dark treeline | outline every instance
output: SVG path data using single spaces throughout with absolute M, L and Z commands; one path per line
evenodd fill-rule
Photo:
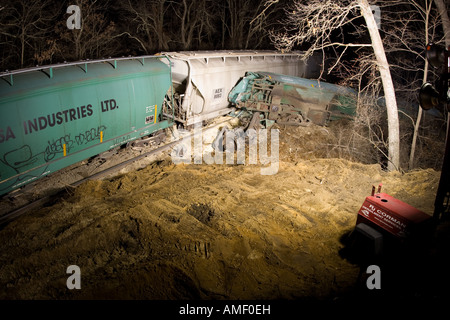
M 64 0 L 0 0 L 0 71 L 11 70 L 32 66 L 88 59 L 155 54 L 164 51 L 197 50 L 272 49 L 276 47 L 269 36 L 269 30 L 282 31 L 291 28 L 286 22 L 286 17 L 296 11 L 292 8 L 293 0 L 279 0 L 268 8 L 269 1 L 257 0 Z M 407 97 L 413 97 L 410 90 L 417 91 L 422 82 L 424 61 L 425 37 L 424 23 L 419 11 L 410 5 L 412 1 L 394 1 L 391 6 L 384 0 L 383 7 L 381 35 L 385 44 L 385 49 L 397 88 L 408 87 L 404 92 Z M 349 50 L 343 47 L 330 47 L 320 51 L 325 55 L 325 66 L 332 66 L 340 59 L 332 73 L 324 72 L 322 76 L 328 81 L 337 82 L 347 79 L 353 79 L 351 75 L 355 69 L 363 69 L 359 61 L 370 55 L 371 48 Z M 368 32 L 356 33 L 342 26 L 331 33 L 338 42 L 368 43 Z M 77 5 L 81 10 L 81 29 L 69 29 L 67 23 L 74 13 L 67 13 L 70 5 Z M 440 38 L 442 33 L 437 12 L 433 11 L 430 17 L 430 42 Z M 365 75 L 364 82 L 371 82 L 376 76 L 375 69 Z M 304 49 L 310 45 L 304 42 L 293 49 Z M 356 87 L 361 84 L 346 81 L 345 85 Z M 352 23 L 364 24 L 362 18 Z M 294 25 L 291 32 L 295 32 Z
M 11 70 L 30 66 L 79 60 L 133 55 L 152 54 L 162 51 L 193 50 L 249 49 L 273 49 L 268 36 L 268 30 L 279 27 L 284 13 L 283 9 L 288 1 L 281 1 L 264 13 L 264 1 L 256 0 L 120 0 L 72 0 L 68 1 L 36 0 L 3 0 L 0 5 L 0 71 Z M 78 5 L 81 10 L 81 29 L 68 29 L 67 22 L 72 14 L 66 12 L 69 5 Z M 263 12 L 265 19 L 254 19 Z

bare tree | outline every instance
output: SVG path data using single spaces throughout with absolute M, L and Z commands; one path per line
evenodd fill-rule
M 428 44 L 430 38 L 429 33 L 431 14 L 432 4 L 432 0 L 424 0 L 423 5 L 416 1 L 410 0 L 410 2 L 421 16 L 424 26 L 424 32 L 422 40 L 422 44 Z M 420 124 L 422 119 L 423 111 L 419 106 L 416 122 L 415 122 L 410 154 L 409 161 L 409 169 L 413 169 L 414 165 L 415 154 Z M 422 83 L 427 82 L 428 68 L 428 62 L 426 58 L 422 56 L 424 65 Z M 408 44 L 412 42 L 411 40 L 409 41 L 402 41 Z M 421 56 L 419 53 L 417 56 Z
M 400 141 L 397 105 L 394 87 L 383 45 L 371 8 L 367 0 L 349 0 L 333 1 L 329 0 L 323 1 L 316 0 L 306 1 L 297 0 L 287 11 L 287 27 L 285 33 L 271 33 L 273 41 L 278 49 L 290 50 L 296 45 L 310 44 L 304 54 L 305 59 L 310 56 L 316 51 L 334 47 L 344 47 L 343 51 L 336 61 L 335 66 L 339 61 L 348 47 L 372 47 L 377 68 L 381 78 L 386 103 L 388 124 L 388 170 L 399 170 L 400 162 Z M 360 36 L 369 32 L 371 42 L 355 43 L 347 39 L 346 32 L 351 29 L 353 39 L 356 35 Z M 365 25 L 361 26 L 361 18 L 365 19 Z
M 137 41 L 146 54 L 150 54 L 152 51 L 159 50 L 166 50 L 170 49 L 168 45 L 170 40 L 166 27 L 167 12 L 169 8 L 167 0 L 137 1 L 128 0 L 120 3 L 124 11 L 125 21 L 130 30 L 123 33 L 127 35 L 132 39 Z
M 430 42 L 442 42 L 441 22 L 432 0 L 389 0 L 382 3 L 383 18 L 382 22 L 383 30 L 383 40 L 386 44 L 386 53 L 388 57 L 392 74 L 396 82 L 397 97 L 402 106 L 401 114 L 412 121 L 413 128 L 408 167 L 412 169 L 415 165 L 415 152 L 423 114 L 422 109 L 418 107 L 417 92 L 421 85 L 427 81 L 428 71 L 428 64 L 424 50 L 426 44 Z M 405 125 L 402 142 L 411 140 L 409 135 L 410 127 Z M 417 111 L 417 116 L 414 124 L 414 116 Z
M 448 15 L 448 11 L 446 5 L 446 3 L 444 3 L 444 0 L 434 0 L 435 3 L 438 9 L 439 13 L 441 17 L 445 38 L 445 46 L 448 48 L 450 45 L 450 20 Z
M 73 3 L 79 6 L 81 10 L 81 29 L 77 29 L 69 30 L 66 26 L 66 21 L 61 21 L 58 25 L 57 35 L 59 38 L 58 45 L 58 49 L 61 53 L 64 59 L 76 60 L 97 58 L 105 56 L 113 56 L 117 51 L 114 42 L 118 36 L 114 22 L 108 19 L 105 13 L 108 8 L 108 2 L 95 0 L 91 1 L 87 0 L 74 0 Z
M 0 34 L 2 37 L 2 46 L 10 59 L 6 58 L 8 65 L 23 67 L 28 64 L 27 60 L 32 60 L 36 48 L 45 38 L 48 34 L 55 17 L 54 11 L 49 9 L 53 5 L 51 0 L 38 0 L 32 1 L 21 0 L 17 1 L 7 1 L 2 6 L 3 9 L 0 13 Z M 18 63 L 12 61 L 11 56 L 16 56 Z
M 176 26 L 174 32 L 176 33 L 174 37 L 178 38 L 183 50 L 188 50 L 199 46 L 202 42 L 203 37 L 208 36 L 214 28 L 212 22 L 213 18 L 211 12 L 211 8 L 213 7 L 213 3 L 208 0 L 179 0 L 172 2 L 172 7 L 175 19 L 174 22 Z
M 229 35 L 231 48 L 242 49 L 254 48 L 259 46 L 265 38 L 263 35 L 268 19 L 269 15 L 273 14 L 273 10 L 269 11 L 265 10 L 267 7 L 266 3 L 261 1 L 247 0 L 225 0 L 223 4 L 227 13 L 222 15 L 222 27 Z M 256 19 L 257 16 L 263 14 L 265 19 Z
M 400 138 L 398 114 L 397 104 L 394 85 L 392 79 L 389 66 L 385 52 L 382 40 L 380 36 L 376 22 L 374 18 L 372 10 L 367 0 L 358 0 L 358 4 L 367 25 L 376 59 L 379 72 L 380 72 L 386 104 L 389 134 L 389 143 L 388 145 L 390 162 L 388 166 L 389 171 L 394 169 L 398 170 L 400 166 Z
M 217 13 L 218 15 L 217 6 L 217 1 L 213 0 L 201 0 L 200 6 L 201 10 L 200 11 L 205 13 L 204 17 L 200 21 L 198 28 L 198 33 L 197 40 L 198 44 L 197 47 L 201 49 L 201 48 L 205 47 L 214 48 L 214 39 L 216 36 L 217 29 L 216 24 L 216 20 L 218 20 Z

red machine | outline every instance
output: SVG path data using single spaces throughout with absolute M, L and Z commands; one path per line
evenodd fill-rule
M 375 194 L 373 188 L 372 195 L 367 197 L 359 211 L 356 224 L 363 223 L 379 231 L 383 234 L 387 232 L 399 239 L 405 239 L 426 232 L 429 228 L 432 222 L 432 217 L 421 211 L 385 193 L 380 193 L 381 189 L 381 184 L 378 189 L 379 193 Z

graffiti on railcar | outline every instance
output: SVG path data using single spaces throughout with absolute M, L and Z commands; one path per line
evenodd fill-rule
M 72 149 L 76 146 L 82 146 L 94 141 L 100 142 L 100 136 L 108 129 L 104 124 L 81 132 L 72 138 L 70 133 L 48 140 L 43 151 L 33 154 L 32 148 L 27 144 L 10 150 L 4 153 L 2 158 L 0 158 L 0 163 L 4 164 L 2 171 L 2 175 L 10 176 L 22 174 L 29 167 L 37 163 L 46 163 L 53 160 L 59 155 L 69 154 Z M 42 167 L 42 171 L 39 170 L 38 174 L 32 174 L 22 175 L 11 180 L 8 185 L 0 189 L 0 190 L 7 189 L 13 185 L 16 187 L 28 182 L 41 176 L 51 172 L 47 171 L 48 165 Z
M 55 139 L 50 140 L 52 141 L 47 141 L 47 145 L 44 151 L 44 161 L 47 162 L 53 160 L 57 154 L 62 154 L 66 149 L 66 152 L 70 152 L 73 146 L 74 142 L 71 138 L 71 134 L 67 134 L 63 136 Z
M 28 145 L 24 145 L 20 147 L 12 150 L 8 152 L 4 153 L 3 158 L 0 159 L 0 163 L 4 163 L 4 168 L 2 168 L 2 175 L 5 174 L 8 176 L 20 174 L 23 168 L 25 168 L 39 161 L 40 154 L 33 155 L 31 147 Z M 48 167 L 49 166 L 45 166 L 40 169 L 38 173 L 30 174 L 24 174 L 11 180 L 8 184 L 3 187 L 0 187 L 0 190 L 5 190 L 12 186 L 16 188 L 33 180 L 38 178 L 39 176 L 47 174 L 46 172 Z
M 99 140 L 101 139 L 101 135 L 107 128 L 106 126 L 102 125 L 95 128 L 90 129 L 80 133 L 76 136 L 75 135 L 75 140 L 78 145 L 80 145 L 88 143 L 92 141 Z

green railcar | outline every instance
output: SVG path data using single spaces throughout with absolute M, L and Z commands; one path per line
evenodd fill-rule
M 171 73 L 170 62 L 165 56 L 146 56 L 137 58 L 126 58 L 99 60 L 32 68 L 1 74 L 0 87 L 0 194 L 4 194 L 35 180 L 65 167 L 172 125 L 173 124 L 162 116 L 166 96 L 171 90 Z
M 264 113 L 267 119 L 276 121 L 281 124 L 300 125 L 306 125 L 313 123 L 320 125 L 326 125 L 330 121 L 343 118 L 353 118 L 356 113 L 356 91 L 350 88 L 336 85 L 320 81 L 266 72 L 248 72 L 229 93 L 229 100 L 239 108 L 251 111 Z

